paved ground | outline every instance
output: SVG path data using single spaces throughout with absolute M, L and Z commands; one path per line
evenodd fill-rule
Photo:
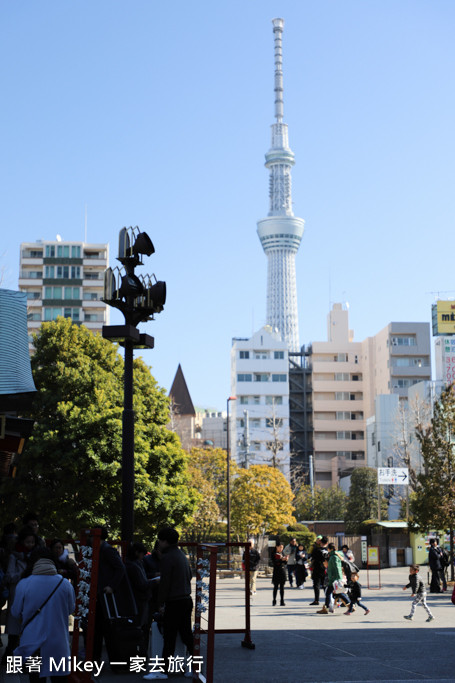
M 242 635 L 216 635 L 215 668 L 214 683 L 274 683 L 376 681 L 392 683 L 399 681 L 455 682 L 455 609 L 450 600 L 451 593 L 428 596 L 430 607 L 436 618 L 432 623 L 426 623 L 426 612 L 419 606 L 411 623 L 402 618 L 410 609 L 410 589 L 405 594 L 401 587 L 407 583 L 407 569 L 381 570 L 382 589 L 378 590 L 378 573 L 370 574 L 370 584 L 377 589 L 367 589 L 367 572 L 361 573 L 364 600 L 372 611 L 367 617 L 359 607 L 352 616 L 344 616 L 342 607 L 332 615 L 316 615 L 317 607 L 309 607 L 314 595 L 309 585 L 303 590 L 287 589 L 285 595 L 286 607 L 272 607 L 272 590 L 270 579 L 259 579 L 257 592 L 252 605 L 252 639 L 256 645 L 254 651 L 241 647 Z M 237 579 L 218 580 L 216 626 L 221 629 L 242 627 L 244 617 L 242 582 Z M 140 674 L 115 674 L 105 671 L 100 676 L 99 683 L 130 683 L 142 681 Z M 28 677 L 3 674 L 3 683 L 26 683 Z M 176 681 L 186 680 L 179 676 Z

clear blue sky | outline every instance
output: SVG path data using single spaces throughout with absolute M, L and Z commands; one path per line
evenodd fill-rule
M 88 214 L 88 242 L 111 242 L 111 262 L 117 254 L 117 234 L 122 225 L 137 225 L 151 236 L 157 250 L 145 268 L 167 282 L 168 302 L 163 313 L 142 329 L 155 336 L 155 349 L 143 354 L 160 384 L 168 390 L 180 362 L 195 404 L 223 409 L 230 390 L 230 349 L 232 336 L 247 337 L 265 322 L 266 260 L 256 234 L 256 222 L 268 212 L 268 173 L 263 165 L 273 121 L 273 16 L 285 18 L 284 55 L 285 117 L 297 163 L 293 172 L 294 213 L 306 220 L 306 231 L 296 260 L 301 344 L 325 339 L 329 302 L 349 301 L 351 326 L 358 341 L 377 332 L 391 321 L 428 321 L 435 290 L 455 296 L 453 257 L 455 164 L 454 160 L 455 62 L 453 44 L 455 5 L 452 0 L 305 0 L 153 1 L 80 0 L 8 1 L 0 5 L 1 108 L 0 217 L 2 239 L 0 261 L 4 268 L 3 287 L 17 288 L 20 242 L 41 239 L 84 239 L 84 206 Z

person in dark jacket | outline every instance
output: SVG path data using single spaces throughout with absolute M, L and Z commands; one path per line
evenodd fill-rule
M 318 536 L 311 552 L 311 559 L 312 575 L 314 594 L 314 600 L 310 605 L 319 605 L 320 590 L 323 590 L 326 572 L 326 569 L 324 563 L 327 558 L 328 554 L 326 549 L 328 544 L 328 539 L 324 536 Z
M 249 551 L 249 581 L 250 595 L 256 594 L 256 581 L 261 557 L 259 552 L 254 546 L 254 539 L 249 539 L 250 546 Z M 243 554 L 242 561 L 245 562 L 245 551 Z
M 110 625 L 104 609 L 104 594 L 115 594 L 118 612 L 120 616 L 133 617 L 138 613 L 124 564 L 119 554 L 107 541 L 108 530 L 103 527 L 94 527 L 101 528 L 101 541 L 100 545 L 98 579 L 93 648 L 93 660 L 100 664 L 101 660 L 103 639 L 105 640 L 108 651 L 112 650 L 110 640 Z
M 299 589 L 303 589 L 306 578 L 308 576 L 308 572 L 306 567 L 307 563 L 307 556 L 306 551 L 302 543 L 298 543 L 298 548 L 296 554 L 296 569 L 295 574 L 296 580 L 296 584 Z
M 403 587 L 403 591 L 410 587 L 412 591 L 412 597 L 414 598 L 411 607 L 411 611 L 409 615 L 405 615 L 404 618 L 408 620 L 412 620 L 415 612 L 416 606 L 420 603 L 427 612 L 428 615 L 427 622 L 431 622 L 434 618 L 426 602 L 426 591 L 424 582 L 419 576 L 419 565 L 411 565 L 409 569 L 410 570 L 409 579 L 409 583 Z
M 191 581 L 192 575 L 188 560 L 178 546 L 179 534 L 175 529 L 169 527 L 159 530 L 158 537 L 162 554 L 160 566 L 160 583 L 158 595 L 159 610 L 164 613 L 163 630 L 163 657 L 167 671 L 170 671 L 171 662 L 169 658 L 173 657 L 175 649 L 177 634 L 180 634 L 181 640 L 187 648 L 189 655 L 193 656 L 193 637 L 191 620 L 193 604 L 191 596 Z
M 55 539 L 50 543 L 49 548 L 53 554 L 54 559 L 57 569 L 58 574 L 71 581 L 74 585 L 77 580 L 78 573 L 76 564 L 69 556 L 68 550 L 66 549 L 62 540 L 60 539 Z
M 143 559 L 147 550 L 145 546 L 141 543 L 132 543 L 128 549 L 125 561 L 125 566 L 136 604 L 137 612 L 134 622 L 143 631 L 143 638 L 139 648 L 140 654 L 144 656 L 147 654 L 148 636 L 152 619 L 150 612 L 150 599 L 152 595 L 153 585 L 158 582 L 152 579 L 148 579 L 145 570 L 143 563 Z
M 364 609 L 364 615 L 370 614 L 370 610 L 361 602 L 362 593 L 361 592 L 361 585 L 358 580 L 360 576 L 356 573 L 354 571 L 351 575 L 351 586 L 349 591 L 348 596 L 351 602 L 348 609 L 344 614 L 349 616 L 354 611 L 354 607 L 356 604 Z
M 275 606 L 278 589 L 280 590 L 280 605 L 285 607 L 284 596 L 284 587 L 286 580 L 286 566 L 288 557 L 283 552 L 284 547 L 283 544 L 278 544 L 275 548 L 272 558 L 273 572 L 272 576 L 273 592 L 273 606 Z
M 441 588 L 440 581 L 443 580 L 443 590 L 446 590 L 447 586 L 445 580 L 443 564 L 443 554 L 441 549 L 438 545 L 438 540 L 435 538 L 430 539 L 429 556 L 428 555 L 430 569 L 432 573 L 430 587 L 430 593 L 441 593 Z

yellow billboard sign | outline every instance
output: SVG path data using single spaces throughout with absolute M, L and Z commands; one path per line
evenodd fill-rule
M 436 336 L 455 334 L 455 300 L 438 300 L 432 307 L 432 319 L 433 335 Z

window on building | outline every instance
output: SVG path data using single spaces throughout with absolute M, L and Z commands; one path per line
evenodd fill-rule
M 53 266 L 45 266 L 45 278 L 48 279 L 54 279 L 55 277 L 55 267 Z
M 66 307 L 63 310 L 63 316 L 66 318 L 72 318 L 73 321 L 79 321 L 80 319 L 80 309 L 76 308 Z
M 242 349 L 239 353 L 239 358 L 242 359 L 249 359 L 249 351 L 242 351 Z
M 264 351 L 255 351 L 253 352 L 254 356 L 254 359 L 268 359 L 269 355 L 268 352 Z
M 351 413 L 347 411 L 340 411 L 336 413 L 336 419 L 339 420 L 349 420 L 351 417 Z
M 260 396 L 254 396 L 253 399 L 253 404 L 255 405 L 259 405 L 261 401 L 260 400 Z
M 57 308 L 45 307 L 44 310 L 44 319 L 45 321 L 49 321 L 56 320 L 58 316 L 62 316 L 62 308 Z
M 251 427 L 258 428 L 262 427 L 261 426 L 261 419 L 257 418 L 252 418 L 251 420 L 250 418 L 250 423 Z
M 68 279 L 70 275 L 70 267 L 66 265 L 61 267 L 61 265 L 56 267 L 56 277 L 59 279 Z
M 64 295 L 65 299 L 79 299 L 80 297 L 80 288 L 78 287 L 65 287 L 64 290 Z M 84 292 L 84 294 L 84 300 L 86 297 Z
M 248 405 L 249 401 L 249 397 L 247 396 L 240 396 L 239 398 L 241 406 L 242 405 Z
M 53 245 L 46 245 L 45 254 L 47 258 L 51 258 L 55 257 L 55 246 Z
M 284 359 L 284 351 L 274 351 L 274 359 Z
M 41 292 L 39 291 L 27 291 L 26 294 L 26 298 L 29 300 L 37 300 L 41 298 Z
M 98 294 L 94 292 L 84 292 L 84 300 L 89 301 L 97 301 L 98 299 Z
M 266 427 L 269 428 L 281 428 L 283 425 L 283 419 L 281 418 L 272 417 L 270 418 L 266 418 Z
M 350 396 L 349 392 L 335 392 L 335 400 L 350 400 Z
M 348 355 L 345 353 L 340 353 L 334 356 L 334 361 L 337 362 L 347 362 L 348 360 Z
M 81 270 L 80 266 L 72 266 L 71 269 L 71 278 L 74 279 L 80 279 L 81 275 Z M 96 279 L 98 278 L 93 278 Z
M 32 321 L 41 321 L 41 313 L 39 312 L 29 312 L 31 313 L 27 313 L 27 320 Z
M 268 382 L 269 380 L 269 374 L 265 373 L 255 373 L 254 376 L 254 381 L 257 382 Z
M 412 335 L 411 336 L 405 335 L 397 335 L 392 337 L 392 346 L 417 346 L 416 336 Z
M 272 374 L 272 382 L 286 382 L 287 380 L 287 374 Z
M 334 381 L 349 381 L 349 373 L 335 373 L 334 379 L 336 380 Z
M 69 258 L 70 254 L 70 249 L 69 245 L 58 245 L 57 248 L 57 257 L 60 258 Z
M 239 373 L 241 374 L 237 374 L 237 381 L 240 382 L 251 382 L 252 380 L 252 374 L 246 373 Z
M 71 257 L 74 258 L 80 258 L 81 256 L 81 247 L 79 246 L 73 245 L 71 248 Z
M 266 396 L 265 399 L 266 405 L 282 405 L 283 403 L 283 397 L 281 396 Z
M 252 443 L 251 441 L 251 449 L 256 452 L 261 450 L 261 443 L 257 441 L 253 441 Z

